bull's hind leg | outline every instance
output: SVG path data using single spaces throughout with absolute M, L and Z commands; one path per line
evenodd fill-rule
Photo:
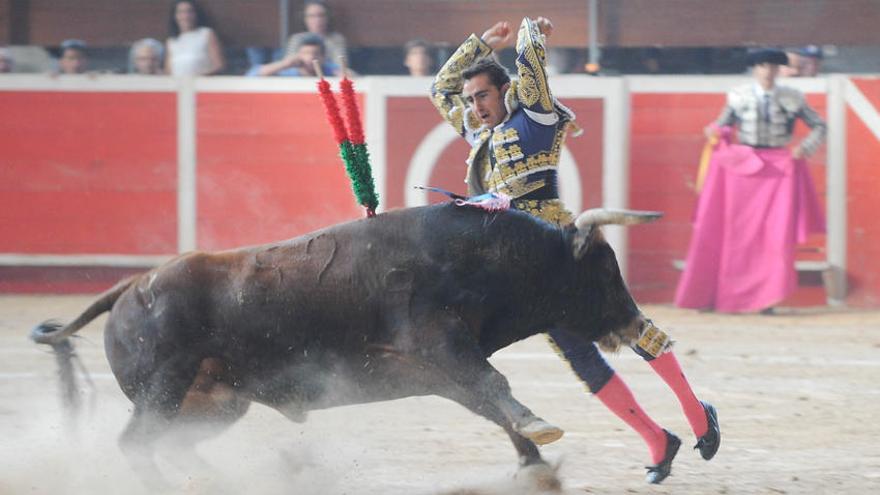
M 119 446 L 130 465 L 146 487 L 154 491 L 162 491 L 169 490 L 172 486 L 158 469 L 154 459 L 154 440 L 163 430 L 168 421 L 159 419 L 154 415 L 147 413 L 143 407 L 135 405 L 133 414 L 119 439 Z
M 198 372 L 187 392 L 172 423 L 172 435 L 169 435 L 169 443 L 172 448 L 167 451 L 163 449 L 162 453 L 173 458 L 175 466 L 190 474 L 210 470 L 210 465 L 199 456 L 195 448 L 198 443 L 216 436 L 228 428 L 244 415 L 249 408 L 250 402 L 236 393 L 233 384 L 234 380 L 225 362 L 217 358 L 205 358 L 200 364 Z
M 120 447 L 132 467 L 148 488 L 155 490 L 166 490 L 172 486 L 159 470 L 154 459 L 156 442 L 167 433 L 179 411 L 182 402 L 198 370 L 199 362 L 191 358 L 168 359 L 145 380 L 141 388 L 135 395 L 133 401 L 135 405 L 132 417 L 119 438 Z

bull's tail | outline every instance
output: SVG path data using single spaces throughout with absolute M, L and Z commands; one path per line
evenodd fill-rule
M 120 296 L 140 275 L 134 275 L 119 282 L 115 286 L 101 294 L 96 301 L 71 323 L 64 325 L 52 320 L 48 320 L 35 327 L 31 332 L 30 337 L 35 343 L 46 344 L 54 346 L 63 342 L 99 315 L 110 310 Z
M 74 347 L 69 338 L 96 317 L 112 308 L 118 298 L 140 275 L 135 275 L 122 280 L 110 289 L 101 294 L 98 299 L 70 324 L 64 325 L 56 321 L 48 320 L 40 324 L 31 331 L 30 338 L 36 343 L 50 345 L 54 351 L 59 370 L 59 376 L 62 386 L 61 391 L 62 401 L 66 408 L 72 413 L 78 412 L 80 405 L 76 375 L 75 366 L 79 367 L 87 382 L 91 384 L 91 379 L 74 352 Z

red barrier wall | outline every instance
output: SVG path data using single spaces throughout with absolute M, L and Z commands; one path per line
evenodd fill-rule
M 0 245 L 0 253 L 59 254 L 95 253 L 164 254 L 176 251 L 176 210 L 177 134 L 176 95 L 172 93 L 110 93 L 0 92 L 0 107 L 4 116 L 0 121 L 2 164 L 0 168 Z
M 168 255 L 177 251 L 177 97 L 175 91 L 55 91 L 0 91 L 0 106 L 5 114 L 0 129 L 0 253 Z M 196 93 L 197 247 L 212 250 L 284 239 L 338 222 L 361 217 L 320 104 L 314 93 L 229 92 L 211 91 Z M 685 257 L 696 198 L 692 188 L 702 143 L 701 128 L 717 116 L 725 98 L 720 90 L 717 94 L 633 93 L 631 114 L 630 203 L 633 208 L 663 210 L 667 216 L 659 223 L 630 229 L 629 278 L 635 297 L 644 302 L 670 302 L 680 273 L 671 264 Z M 880 166 L 880 142 L 857 114 L 847 110 L 849 304 L 861 306 L 880 305 L 880 236 L 875 219 L 880 207 Z M 385 101 L 385 192 L 380 202 L 387 208 L 404 206 L 405 177 L 415 152 L 435 126 L 444 125 L 426 96 L 386 96 Z M 580 138 L 569 138 L 566 146 L 579 166 L 583 208 L 602 204 L 603 99 L 563 97 L 587 132 Z M 0 292 L 97 290 L 113 279 L 107 270 L 62 269 L 54 284 L 29 268 L 0 268 Z M 438 152 L 427 184 L 463 193 L 467 144 L 456 138 Z M 818 279 L 806 282 L 789 304 L 823 304 L 825 296 Z M 880 107 L 880 79 L 852 79 L 877 112 Z M 809 163 L 821 197 L 825 192 L 825 147 Z M 824 236 L 818 236 L 799 252 L 798 259 L 824 259 Z M 825 115 L 825 95 L 811 94 L 810 103 Z M 96 279 L 76 285 L 76 277 Z
M 848 238 L 847 261 L 850 268 L 849 274 L 850 290 L 847 300 L 848 304 L 867 307 L 880 307 L 880 220 L 880 140 L 868 129 L 863 121 L 849 108 L 847 114 L 847 146 Z M 880 79 L 853 79 L 854 83 L 876 110 L 880 110 Z
M 214 250 L 273 241 L 292 237 L 336 223 L 361 217 L 362 213 L 355 201 L 331 131 L 318 98 L 314 94 L 206 93 L 197 96 L 198 221 L 197 244 L 200 249 Z

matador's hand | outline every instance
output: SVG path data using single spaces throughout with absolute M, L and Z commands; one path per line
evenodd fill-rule
M 552 33 L 554 27 L 552 23 L 548 18 L 543 17 L 539 17 L 534 21 L 538 27 L 540 32 L 545 36 L 549 37 Z
M 511 31 L 509 23 L 501 20 L 482 34 L 481 39 L 495 51 L 503 47 L 511 37 Z
M 704 128 L 704 134 L 706 138 L 710 140 L 718 137 L 718 133 L 717 128 L 713 125 L 709 125 Z

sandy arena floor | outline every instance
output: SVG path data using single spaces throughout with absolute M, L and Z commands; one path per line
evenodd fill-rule
M 658 487 L 643 483 L 647 452 L 640 438 L 588 394 L 540 336 L 514 345 L 493 356 L 492 361 L 509 379 L 517 397 L 538 414 L 567 430 L 562 440 L 541 449 L 546 459 L 558 462 L 566 494 L 600 493 L 667 494 L 867 494 L 880 491 L 880 312 L 788 311 L 776 316 L 737 316 L 704 314 L 653 306 L 644 311 L 676 338 L 678 356 L 699 396 L 717 405 L 724 440 L 717 457 L 707 464 L 690 447 L 694 441 L 672 392 L 631 351 L 608 357 L 652 416 L 686 441 L 674 463 L 672 476 Z M 215 469 L 188 479 L 169 462 L 161 468 L 181 485 L 180 493 L 279 494 L 435 494 L 465 487 L 494 486 L 499 494 L 513 491 L 505 486 L 517 468 L 514 450 L 500 429 L 450 401 L 429 397 L 312 412 L 306 425 L 291 424 L 275 411 L 257 405 L 231 430 L 199 447 L 199 452 Z M 119 453 L 115 439 L 127 420 L 130 404 L 118 388 L 104 357 L 102 340 L 103 316 L 81 331 L 78 349 L 97 387 L 92 413 L 82 420 L 76 439 L 64 435 L 53 356 L 26 339 L 31 326 L 49 317 L 69 321 L 87 306 L 92 297 L 42 297 L 4 296 L 0 298 L 0 494 L 43 494 L 146 493 Z

